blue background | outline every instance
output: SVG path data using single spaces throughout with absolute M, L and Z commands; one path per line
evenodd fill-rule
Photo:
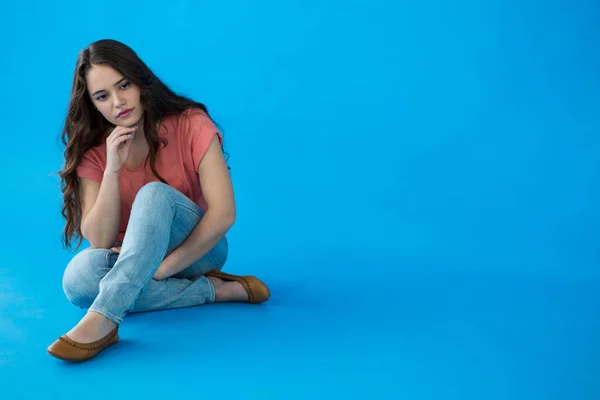
M 595 1 L 331 1 L 160 1 L 69 2 L 3 2 L 0 7 L 2 144 L 0 154 L 2 170 L 0 296 L 0 380 L 3 399 L 114 398 L 282 398 L 531 399 L 596 399 L 600 397 L 600 248 L 599 127 L 600 117 L 600 8 Z M 223 128 L 237 197 L 238 219 L 230 234 L 229 272 L 257 274 L 271 286 L 273 298 L 263 306 L 224 304 L 131 316 L 121 328 L 121 343 L 89 363 L 71 366 L 47 356 L 45 347 L 75 324 L 84 313 L 69 304 L 61 291 L 62 272 L 72 255 L 61 248 L 59 171 L 63 160 L 58 138 L 67 108 L 77 52 L 95 40 L 110 37 L 127 43 L 174 89 L 205 103 Z

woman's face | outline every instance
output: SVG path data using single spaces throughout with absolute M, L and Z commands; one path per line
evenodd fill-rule
M 131 126 L 137 124 L 141 119 L 143 115 L 143 107 L 140 101 L 140 89 L 111 67 L 106 65 L 92 65 L 86 76 L 86 83 L 89 94 L 93 103 L 107 121 L 115 125 L 126 126 Z

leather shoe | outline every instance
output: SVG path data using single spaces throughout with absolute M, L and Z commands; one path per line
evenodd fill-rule
M 119 339 L 118 332 L 118 327 L 115 327 L 109 334 L 95 342 L 89 343 L 79 343 L 71 339 L 65 334 L 48 347 L 47 351 L 52 356 L 66 361 L 75 362 L 80 362 L 88 360 L 96 356 L 102 351 L 116 343 Z
M 253 276 L 238 276 L 230 274 L 218 270 L 214 270 L 207 273 L 206 276 L 208 277 L 212 276 L 226 281 L 235 281 L 240 283 L 244 288 L 248 294 L 248 303 L 257 304 L 265 302 L 270 298 L 270 292 L 267 286 L 257 278 Z

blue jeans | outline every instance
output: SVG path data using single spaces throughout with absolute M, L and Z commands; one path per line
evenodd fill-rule
M 79 307 L 99 313 L 119 325 L 127 313 L 169 309 L 195 306 L 214 302 L 215 291 L 212 283 L 203 275 L 212 270 L 220 270 L 226 261 L 228 252 L 227 240 L 224 236 L 205 256 L 179 273 L 167 279 L 158 281 L 151 279 L 165 257 L 182 244 L 196 226 L 204 214 L 201 208 L 184 195 L 172 187 L 160 182 L 152 182 L 141 188 L 135 198 L 120 253 L 107 249 L 85 249 L 75 256 L 67 266 L 63 279 L 63 289 L 69 301 Z

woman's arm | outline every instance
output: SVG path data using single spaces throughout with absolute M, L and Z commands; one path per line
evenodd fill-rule
M 88 179 L 80 178 L 81 186 L 82 212 L 82 218 L 81 227 L 82 235 L 89 241 L 92 248 L 110 248 L 118 236 L 120 224 L 120 193 L 119 174 L 106 172 L 103 176 L 102 183 L 98 183 Z
M 183 270 L 201 258 L 212 249 L 231 227 L 235 223 L 236 211 L 232 184 L 228 169 L 221 149 L 218 137 L 215 134 L 207 151 L 199 165 L 198 170 L 202 191 L 208 207 L 206 212 L 192 232 L 185 241 L 168 256 L 164 259 L 154 276 L 155 280 L 165 279 Z

